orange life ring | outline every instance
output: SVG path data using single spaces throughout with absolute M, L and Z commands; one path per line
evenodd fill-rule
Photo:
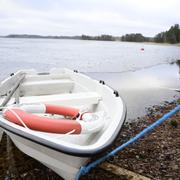
M 44 132 L 65 134 L 71 132 L 73 133 L 71 134 L 89 133 L 96 132 L 102 127 L 103 123 L 99 121 L 99 116 L 95 115 L 92 113 L 84 113 L 83 115 L 79 115 L 80 111 L 80 110 L 76 108 L 60 106 L 47 104 L 28 104 L 24 105 L 20 105 L 17 107 L 9 107 L 3 111 L 3 117 L 9 121 L 19 125 L 22 126 L 24 124 L 30 129 Z M 43 116 L 39 116 L 31 113 L 43 113 L 56 114 L 71 117 L 68 119 L 54 119 Z
M 46 132 L 55 133 L 60 133 L 65 134 L 75 129 L 74 134 L 78 134 L 81 132 L 81 128 L 80 124 L 76 121 L 74 120 L 70 120 L 72 119 L 78 115 L 79 111 L 79 109 L 68 107 L 54 105 L 46 104 L 33 104 L 31 105 L 23 105 L 19 107 L 15 107 L 7 108 L 3 113 L 4 118 L 12 122 L 21 126 L 23 126 L 21 122 L 19 120 L 17 116 L 19 116 L 26 126 L 31 129 L 34 130 Z M 71 119 L 53 119 L 36 115 L 30 113 L 42 113 L 57 114 L 71 117 Z

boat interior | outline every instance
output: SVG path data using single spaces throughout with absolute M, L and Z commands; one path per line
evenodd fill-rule
M 99 82 L 91 79 L 83 75 L 81 76 L 75 75 L 79 73 L 70 72 L 70 73 L 64 70 L 60 71 L 52 71 L 49 73 L 39 73 L 32 71 L 26 73 L 22 81 L 9 102 L 8 105 L 17 104 L 40 103 L 44 103 L 57 105 L 61 105 L 79 108 L 83 113 L 83 111 L 96 112 L 103 111 L 103 116 L 104 125 L 102 129 L 98 132 L 91 134 L 82 134 L 76 135 L 68 134 L 59 134 L 49 133 L 34 131 L 36 135 L 50 140 L 56 142 L 64 141 L 66 145 L 66 143 L 72 143 L 75 145 L 85 146 L 90 145 L 96 143 L 99 139 L 103 139 L 108 136 L 109 132 L 114 130 L 115 127 L 110 128 L 110 124 L 117 126 L 116 122 L 112 122 L 113 115 L 115 119 L 117 114 L 113 112 L 117 111 L 116 110 L 115 106 L 114 101 L 109 99 L 104 95 L 109 93 L 104 92 L 99 86 Z M 0 84 L 0 90 L 1 94 L 0 103 L 2 103 L 4 98 L 4 94 L 8 95 L 7 94 L 7 89 L 9 90 L 24 73 L 20 72 L 10 77 Z M 52 118 L 59 118 L 59 115 L 43 114 L 39 114 L 42 116 L 48 116 Z M 107 107 L 107 105 L 108 99 L 110 104 Z M 103 133 L 108 129 L 109 129 L 107 133 Z M 22 128 L 21 126 L 16 128 Z M 111 114 L 111 110 L 113 114 Z M 104 142 L 107 140 L 103 140 Z

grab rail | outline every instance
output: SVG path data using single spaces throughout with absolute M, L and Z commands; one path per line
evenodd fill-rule
M 22 75 L 22 76 L 17 82 L 14 86 L 10 93 L 6 96 L 4 100 L 0 106 L 0 107 L 4 107 L 9 101 L 19 86 L 20 84 L 23 80 L 25 76 L 25 74 Z

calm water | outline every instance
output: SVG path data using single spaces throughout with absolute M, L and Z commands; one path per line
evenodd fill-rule
M 6 77 L 11 73 L 21 69 L 30 68 L 34 68 L 41 71 L 45 71 L 55 67 L 66 67 L 72 69 L 77 69 L 81 72 L 85 72 L 90 76 L 96 79 L 104 79 L 109 85 L 118 90 L 125 100 L 128 107 L 128 118 L 130 119 L 143 114 L 145 105 L 146 106 L 161 102 L 163 100 L 169 100 L 173 97 L 174 92 L 158 87 L 167 87 L 172 88 L 179 87 L 179 68 L 176 64 L 168 65 L 170 63 L 180 59 L 180 47 L 164 45 L 158 45 L 139 43 L 115 42 L 93 41 L 71 40 L 36 39 L 10 39 L 0 38 L 0 60 L 1 64 L 0 69 L 0 80 Z M 140 50 L 144 47 L 144 51 Z M 154 96 L 152 94 L 154 90 Z
M 55 67 L 66 67 L 72 69 L 76 69 L 98 80 L 103 80 L 110 86 L 119 91 L 127 106 L 128 110 L 127 120 L 131 120 L 137 117 L 145 114 L 145 107 L 152 105 L 161 103 L 164 101 L 172 101 L 172 100 L 180 97 L 179 93 L 172 89 L 180 89 L 180 65 L 177 63 L 172 63 L 179 59 L 180 59 L 180 47 L 163 45 L 157 45 L 138 43 L 112 42 L 94 41 L 68 40 L 32 39 L 6 39 L 0 38 L 0 81 L 16 70 L 28 68 L 34 68 L 41 71 L 45 71 Z M 34 160 L 21 153 L 21 152 L 11 145 L 11 140 L 3 138 L 3 142 L 0 146 L 1 157 L 0 160 L 0 179 L 11 177 L 18 180 L 20 176 L 24 179 L 57 179 L 57 177 L 49 170 Z M 140 50 L 144 47 L 144 51 Z
M 4 39 L 0 38 L 0 60 L 1 64 L 0 71 L 0 75 L 2 76 L 21 68 L 35 68 L 40 70 L 44 70 L 53 67 L 67 67 L 71 69 L 77 69 L 83 72 L 122 72 L 132 70 L 136 70 L 141 68 L 148 67 L 159 64 L 170 62 L 180 58 L 180 48 L 174 46 L 154 45 L 138 43 L 115 42 L 93 41 L 71 40 L 61 40 L 39 39 Z M 139 50 L 142 48 L 146 49 L 143 51 Z

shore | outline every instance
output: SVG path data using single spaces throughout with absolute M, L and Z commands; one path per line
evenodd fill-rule
M 158 127 L 132 145 L 120 152 L 115 156 L 106 161 L 110 163 L 142 175 L 150 178 L 156 180 L 178 180 L 180 160 L 179 161 L 180 147 L 180 139 L 179 135 L 180 125 L 180 111 L 173 116 Z M 4 136 L 1 143 L 0 148 L 1 155 L 0 162 L 0 179 L 21 179 L 25 180 L 30 179 L 39 179 L 46 180 L 50 179 L 55 180 L 60 180 L 62 179 L 51 170 L 47 168 L 41 164 L 37 161 L 20 152 L 6 136 Z M 139 117 L 132 122 L 124 124 L 122 128 L 121 132 L 114 145 L 109 151 L 120 145 L 125 142 L 158 119 L 164 114 L 172 109 L 180 103 L 180 98 L 171 102 L 165 102 L 161 105 L 157 105 L 147 108 L 147 114 L 143 117 Z M 87 179 L 92 180 L 97 180 L 101 179 L 106 180 L 112 179 L 123 180 L 130 180 L 124 176 L 121 177 L 114 174 L 101 169 L 102 168 L 98 167 L 89 172 L 88 174 L 80 178 L 83 180 Z
M 106 161 L 118 166 L 150 178 L 156 180 L 178 180 L 179 178 L 180 158 L 179 160 L 180 150 L 180 137 L 179 133 L 180 127 L 180 111 L 162 124 L 138 141 L 127 148 L 120 152 L 115 156 Z M 123 127 L 119 137 L 118 138 L 115 143 L 114 148 L 125 142 L 158 119 L 164 114 L 180 104 L 180 99 L 170 102 L 164 102 L 163 105 L 159 105 L 147 108 L 147 115 L 138 119 L 132 123 L 126 124 Z M 101 169 L 102 168 L 97 167 L 86 175 L 81 178 L 82 180 L 89 179 L 99 179 L 100 176 L 103 180 L 115 179 L 120 180 L 120 179 L 124 180 L 129 179 L 123 176 L 121 177 L 108 172 Z
M 150 42 L 142 42 L 143 44 L 152 45 L 157 45 L 170 46 L 180 46 L 180 43 L 170 44 L 172 43 L 164 43 Z M 140 41 L 139 43 L 141 43 Z M 137 41 L 137 43 L 138 43 L 138 42 Z

